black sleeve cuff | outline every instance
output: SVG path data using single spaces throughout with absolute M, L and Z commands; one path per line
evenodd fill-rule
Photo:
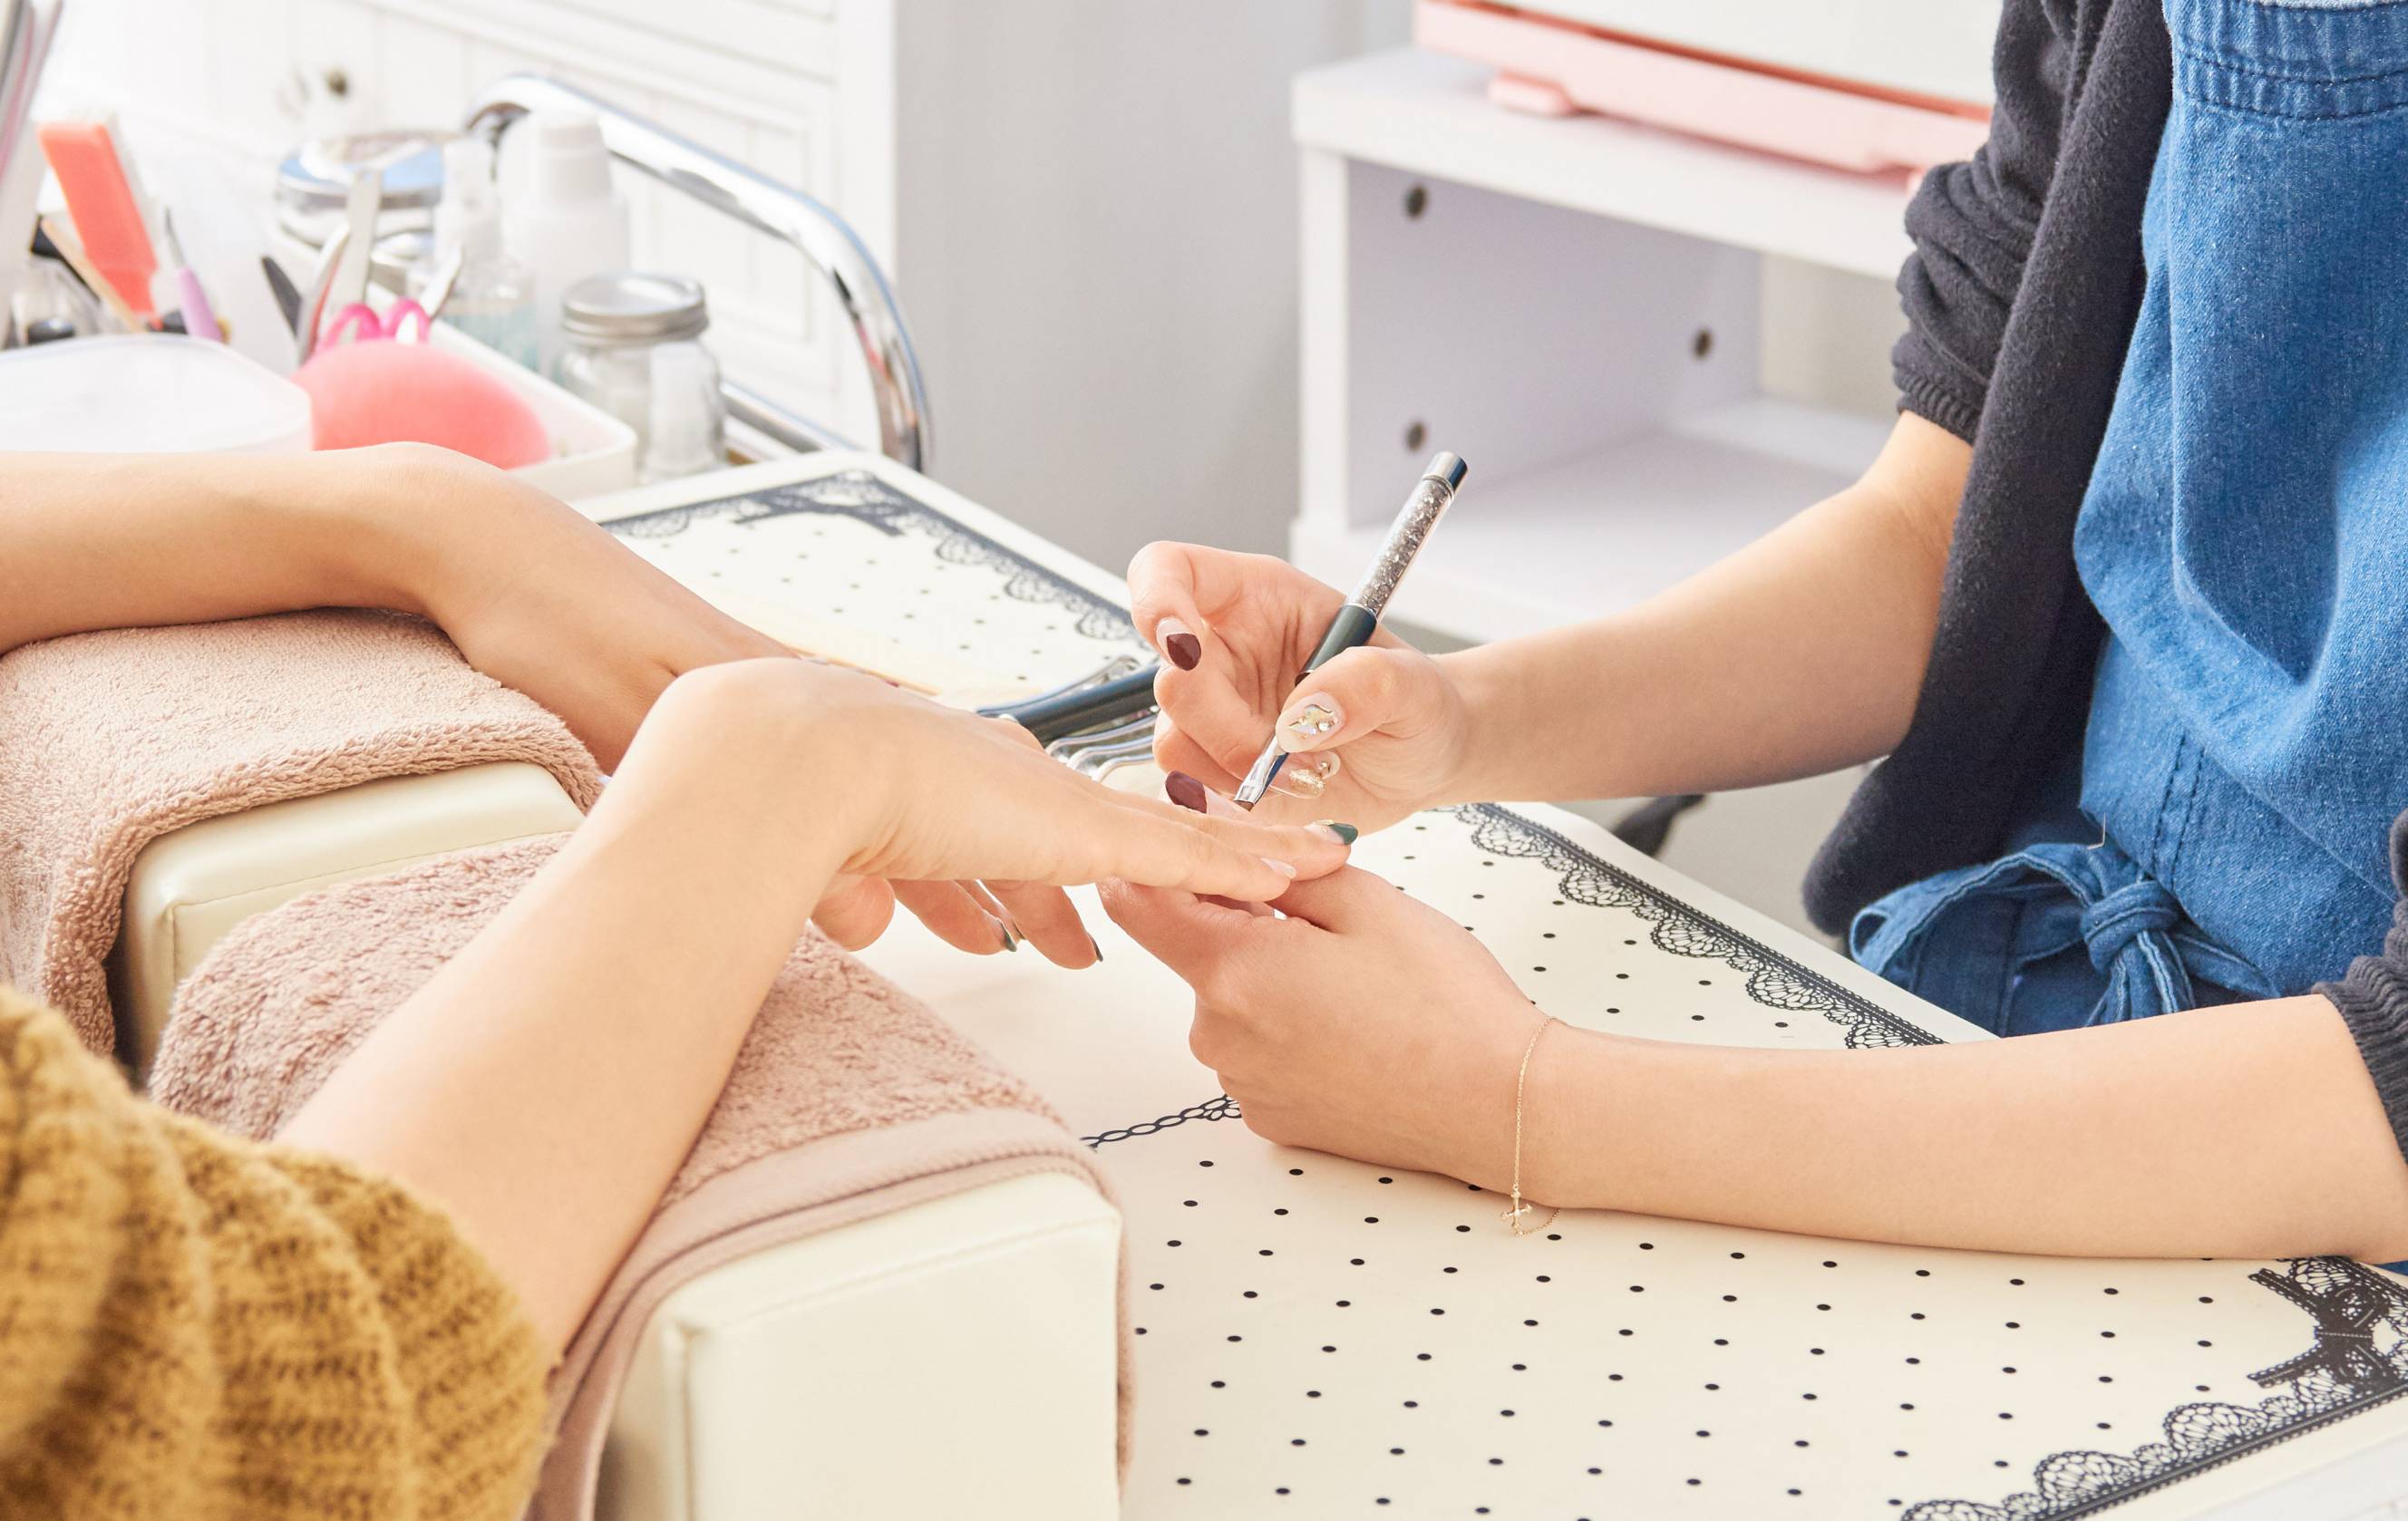
M 2317 984 L 2315 991 L 2329 999 L 2340 1012 L 2370 1071 L 2404 1158 L 2408 1158 L 2408 969 L 2390 958 L 2364 957 L 2356 962 L 2344 981 Z
M 1893 372 L 1900 391 L 1898 410 L 1921 416 L 1971 445 L 1974 438 L 1982 409 L 1981 400 L 1957 395 L 1928 375 L 1914 373 L 1901 366 Z

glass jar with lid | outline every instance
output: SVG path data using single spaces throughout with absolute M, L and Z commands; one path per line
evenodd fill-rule
M 724 462 L 724 414 L 717 361 L 698 340 L 710 324 L 703 285 L 686 277 L 630 271 L 592 276 L 568 288 L 562 300 L 563 348 L 557 379 L 565 388 L 625 423 L 638 433 L 640 478 L 648 481 L 715 467 Z

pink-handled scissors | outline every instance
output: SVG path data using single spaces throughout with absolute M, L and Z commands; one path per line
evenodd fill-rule
M 428 337 L 432 321 L 426 310 L 413 299 L 404 298 L 394 303 L 382 315 L 363 302 L 352 302 L 337 312 L 321 343 L 330 344 L 342 340 L 348 332 L 354 342 L 402 338 L 405 326 L 414 318 L 416 325 L 415 340 L 423 341 Z

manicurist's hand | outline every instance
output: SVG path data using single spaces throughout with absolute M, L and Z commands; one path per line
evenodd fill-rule
M 1344 595 L 1277 559 L 1163 541 L 1144 548 L 1130 564 L 1129 580 L 1134 621 L 1165 659 L 1155 688 L 1165 715 L 1156 736 L 1155 756 L 1165 770 L 1186 773 L 1225 793 L 1233 790 L 1276 729 L 1282 746 L 1296 754 L 1283 777 L 1300 772 L 1309 754 L 1337 767 L 1318 797 L 1268 796 L 1259 811 L 1277 818 L 1342 817 L 1367 829 L 1382 827 L 1448 794 L 1466 753 L 1468 725 L 1463 696 L 1441 665 L 1382 629 L 1369 646 L 1342 653 L 1297 684 L 1297 674 L 1318 646 Z
M 1121 883 L 1106 885 L 1102 901 L 1115 922 L 1196 989 L 1191 1047 L 1240 1103 L 1246 1125 L 1268 1140 L 1388 1165 L 1440 1172 L 1498 1189 L 1510 1183 L 1514 1079 L 1523 1049 L 1542 1017 L 1482 945 L 1454 922 L 1369 872 L 1352 868 L 1291 888 L 1272 905 L 1287 916 L 1214 903 L 1183 892 Z

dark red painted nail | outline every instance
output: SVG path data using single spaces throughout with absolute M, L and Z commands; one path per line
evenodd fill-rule
M 1169 799 L 1180 806 L 1200 813 L 1207 812 L 1207 789 L 1199 780 L 1182 771 L 1172 771 L 1166 777 L 1165 791 Z
M 1165 641 L 1166 652 L 1175 666 L 1183 670 L 1194 670 L 1199 663 L 1202 651 L 1199 638 L 1192 633 L 1180 633 L 1169 636 Z

